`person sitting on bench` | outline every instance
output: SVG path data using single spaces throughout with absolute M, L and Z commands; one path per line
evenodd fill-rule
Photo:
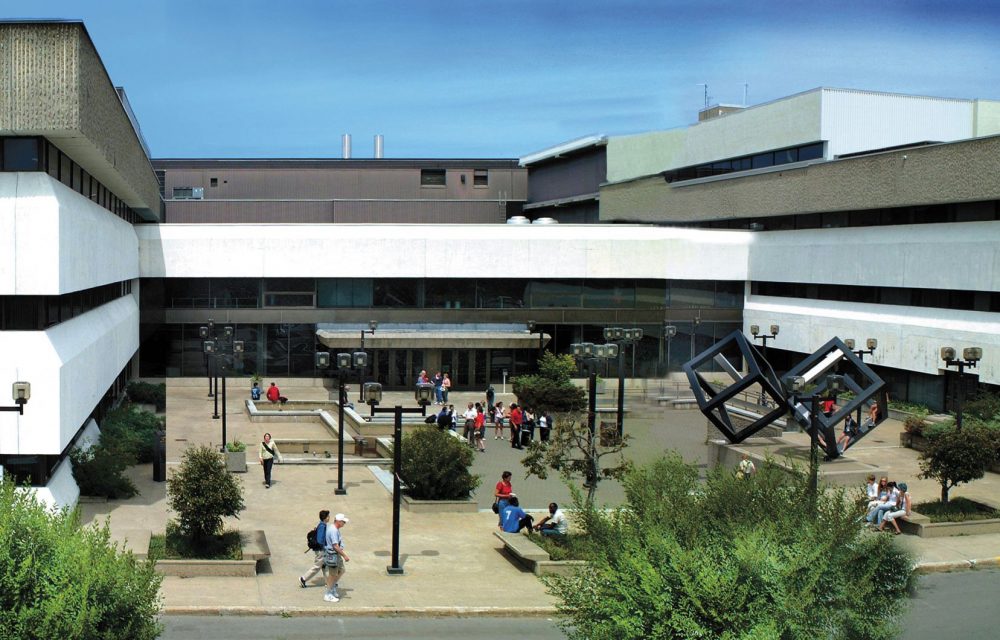
M 539 532 L 544 536 L 551 536 L 564 537 L 568 532 L 568 521 L 563 511 L 559 509 L 557 503 L 553 502 L 549 504 L 549 515 L 541 519 L 534 529 Z
M 528 515 L 519 505 L 518 497 L 512 495 L 509 500 L 508 505 L 502 512 L 502 530 L 507 533 L 518 533 L 523 529 L 527 529 L 529 535 L 532 530 L 533 520 L 532 516 Z

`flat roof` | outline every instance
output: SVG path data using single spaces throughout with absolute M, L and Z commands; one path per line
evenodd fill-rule
M 256 169 L 283 168 L 318 168 L 322 169 L 343 168 L 439 168 L 445 169 L 506 168 L 515 169 L 520 168 L 517 159 L 451 158 L 443 159 L 421 158 L 220 158 L 155 158 L 150 161 L 156 169 L 179 168 L 217 169 L 222 168 Z

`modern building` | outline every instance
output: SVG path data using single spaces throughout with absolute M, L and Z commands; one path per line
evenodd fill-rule
M 66 452 L 91 433 L 130 377 L 206 376 L 207 366 L 198 329 L 210 319 L 231 326 L 246 345 L 245 371 L 270 377 L 315 376 L 315 350 L 354 350 L 372 319 L 379 325 L 364 341 L 373 361 L 368 376 L 390 386 L 409 387 L 419 369 L 450 371 L 457 388 L 479 388 L 532 369 L 541 348 L 565 352 L 573 341 L 600 342 L 604 326 L 638 326 L 646 336 L 626 353 L 625 376 L 658 380 L 733 330 L 780 324 L 768 356 L 783 369 L 833 336 L 880 341 L 870 360 L 891 382 L 894 395 L 942 406 L 957 388 L 937 355 L 940 346 L 980 346 L 986 355 L 974 373 L 983 384 L 1000 385 L 1000 184 L 1000 104 L 820 88 L 749 109 L 710 109 L 691 127 L 632 136 L 592 136 L 515 159 L 285 159 L 151 159 L 124 92 L 115 88 L 81 22 L 0 23 L 0 119 L 0 386 L 27 379 L 33 388 L 23 415 L 0 412 L 0 465 L 5 473 L 30 481 L 55 505 L 77 500 Z

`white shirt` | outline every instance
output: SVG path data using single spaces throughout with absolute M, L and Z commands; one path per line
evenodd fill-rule
M 554 514 L 552 514 L 546 524 L 551 524 L 558 533 L 565 534 L 568 532 L 568 520 L 561 509 L 557 509 Z
M 463 417 L 469 420 L 475 420 L 477 416 L 477 412 L 474 407 L 467 410 L 463 415 Z

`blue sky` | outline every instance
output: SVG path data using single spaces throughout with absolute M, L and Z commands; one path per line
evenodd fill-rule
M 4 1 L 4 18 L 83 18 L 114 83 L 125 87 L 155 157 L 339 157 L 341 133 L 352 133 L 355 157 L 371 157 L 373 134 L 384 133 L 386 157 L 517 157 L 582 135 L 630 133 L 683 126 L 695 120 L 706 82 L 713 102 L 741 103 L 744 82 L 749 83 L 749 103 L 755 104 L 819 86 L 845 87 L 953 97 L 1000 98 L 1000 2 L 879 0 L 822 2 L 710 1 L 383 0 L 327 1 L 116 0 L 64 1 Z

